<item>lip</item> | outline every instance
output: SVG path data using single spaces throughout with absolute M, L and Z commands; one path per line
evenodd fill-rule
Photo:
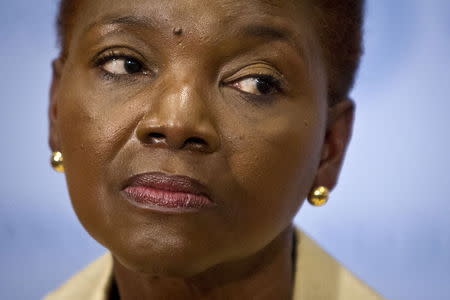
M 196 211 L 214 206 L 214 202 L 211 199 L 207 187 L 197 180 L 187 176 L 179 175 L 168 175 L 161 172 L 150 172 L 133 176 L 128 179 L 124 185 L 122 191 L 125 195 L 127 200 L 136 207 L 165 212 L 183 212 Z

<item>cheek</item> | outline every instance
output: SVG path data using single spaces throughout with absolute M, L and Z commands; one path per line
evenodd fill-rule
M 245 129 L 236 134 L 237 138 L 231 143 L 232 147 L 229 151 L 228 163 L 234 179 L 241 190 L 243 196 L 240 200 L 237 224 L 237 228 L 248 230 L 248 234 L 240 232 L 243 236 L 252 236 L 257 237 L 259 233 L 265 232 L 265 237 L 274 236 L 291 223 L 308 192 L 313 182 L 320 157 L 320 152 L 324 135 L 323 116 L 317 113 L 317 109 L 311 108 L 305 109 L 287 109 L 277 117 L 263 118 L 256 124 L 243 124 L 242 120 L 239 127 Z
M 102 174 L 109 164 L 105 162 L 111 162 L 133 133 L 133 129 L 142 116 L 143 110 L 138 103 L 127 101 L 130 97 L 121 89 L 99 85 L 97 81 L 83 73 L 79 72 L 68 78 L 61 84 L 67 88 L 60 99 L 58 108 L 59 116 L 60 137 L 68 176 L 78 178 L 87 175 L 97 176 Z
M 111 167 L 111 162 L 123 145 L 128 139 L 135 120 L 130 118 L 140 118 L 134 114 L 126 114 L 127 109 L 137 110 L 133 107 L 116 101 L 117 105 L 107 105 L 115 102 L 106 100 L 98 95 L 88 93 L 82 94 L 76 94 L 76 88 L 71 91 L 67 91 L 64 96 L 60 98 L 58 126 L 60 130 L 61 149 L 64 156 L 65 172 L 70 197 L 75 211 L 82 224 L 99 242 L 103 243 L 102 236 L 92 231 L 100 231 L 113 222 L 111 207 L 105 202 L 110 191 Z M 102 212 L 102 218 L 100 218 L 99 212 Z

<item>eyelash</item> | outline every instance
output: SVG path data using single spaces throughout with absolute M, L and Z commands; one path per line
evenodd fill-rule
M 143 70 L 146 70 L 145 65 L 141 60 L 131 55 L 126 54 L 122 52 L 120 52 L 113 50 L 111 50 L 95 58 L 93 65 L 101 71 L 103 77 L 108 80 L 118 80 L 126 78 L 126 79 L 130 79 L 133 74 L 134 76 L 140 73 L 140 75 L 148 75 L 148 71 L 143 72 L 139 72 L 128 74 L 115 74 L 105 70 L 102 66 L 111 61 L 123 59 L 124 60 L 129 60 L 137 62 L 141 66 Z

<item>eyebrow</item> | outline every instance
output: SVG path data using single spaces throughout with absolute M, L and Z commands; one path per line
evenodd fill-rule
M 157 28 L 157 23 L 153 19 L 148 17 L 134 16 L 122 16 L 113 15 L 109 16 L 106 16 L 99 20 L 92 23 L 87 26 L 84 32 L 88 32 L 94 28 L 99 26 L 116 25 L 129 25 L 150 28 Z
M 245 26 L 239 30 L 241 35 L 245 37 L 253 37 L 265 39 L 273 41 L 281 41 L 286 43 L 291 46 L 295 49 L 299 51 L 299 54 L 303 57 L 305 54 L 306 49 L 304 44 L 296 38 L 294 32 L 288 28 L 285 27 L 271 26 L 263 24 L 250 24 Z
M 294 38 L 295 34 L 290 30 L 288 28 L 276 26 L 272 26 L 264 24 L 255 23 L 253 24 L 244 25 L 242 29 L 240 27 L 237 36 L 252 37 L 270 40 L 273 41 L 283 41 L 290 45 L 299 51 L 302 56 L 305 52 L 305 47 L 301 42 Z M 142 27 L 152 29 L 159 27 L 157 22 L 152 18 L 145 16 L 135 16 L 131 15 L 127 16 L 110 15 L 103 18 L 102 19 L 91 24 L 86 28 L 85 32 L 87 32 L 93 28 L 98 26 L 117 25 L 124 25 Z
M 155 27 L 155 23 L 152 18 L 147 17 L 131 16 L 122 16 L 124 17 L 119 17 L 113 18 L 110 20 L 110 24 L 134 25 L 146 27 Z
M 260 37 L 263 38 L 279 40 L 290 40 L 290 34 L 289 34 L 285 31 L 271 26 L 254 24 L 250 24 L 250 25 L 245 26 L 242 31 L 243 35 L 248 36 Z

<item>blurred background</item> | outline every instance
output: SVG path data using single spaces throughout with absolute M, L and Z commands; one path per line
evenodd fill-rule
M 337 189 L 333 192 L 329 203 L 324 208 L 312 208 L 306 203 L 295 221 L 335 257 L 388 299 L 409 300 L 421 299 L 432 300 L 450 299 L 450 136 L 450 78 L 450 0 L 368 0 L 366 23 L 366 49 L 355 88 L 352 94 L 358 105 L 354 135 Z M 48 291 L 57 287 L 71 275 L 105 251 L 87 235 L 76 219 L 69 202 L 63 175 L 52 172 L 48 162 L 50 153 L 47 143 L 47 109 L 51 59 L 57 55 L 54 22 L 57 0 L 45 1 L 0 1 L 0 102 L 1 157 L 0 194 L 0 299 L 39 299 Z

